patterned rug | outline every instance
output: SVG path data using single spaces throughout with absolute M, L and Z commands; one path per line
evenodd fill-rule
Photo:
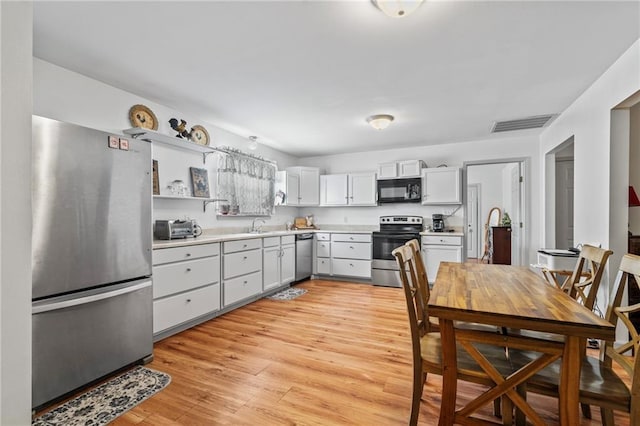
M 170 383 L 171 377 L 167 374 L 159 372 L 139 366 L 89 391 L 34 419 L 31 425 L 44 426 L 64 425 L 69 426 L 89 425 L 94 426 L 105 425 L 116 418 L 164 388 Z
M 272 295 L 267 297 L 268 299 L 277 300 L 291 300 L 296 298 L 306 293 L 307 291 L 306 289 L 296 288 L 288 288 Z

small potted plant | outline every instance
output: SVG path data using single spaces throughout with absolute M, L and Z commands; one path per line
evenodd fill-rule
M 502 218 L 502 226 L 509 227 L 511 227 L 511 219 L 508 213 L 505 211 Z

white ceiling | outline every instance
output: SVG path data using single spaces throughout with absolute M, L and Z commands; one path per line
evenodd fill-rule
M 260 1 L 172 2 L 34 2 L 34 56 L 175 109 L 244 136 L 257 135 L 263 143 L 297 156 L 306 156 L 490 138 L 493 121 L 562 112 L 640 37 L 640 2 L 584 1 L 551 2 L 529 1 L 427 1 L 413 14 L 400 20 L 386 17 L 368 1 Z M 392 113 L 397 119 L 385 131 L 374 131 L 364 120 L 375 113 Z

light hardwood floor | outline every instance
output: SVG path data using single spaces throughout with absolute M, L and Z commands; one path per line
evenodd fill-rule
M 173 380 L 167 388 L 117 419 L 114 425 L 218 425 L 403 425 L 408 421 L 411 387 L 411 356 L 405 303 L 400 289 L 332 281 L 316 280 L 296 285 L 309 291 L 304 295 L 292 301 L 261 300 L 157 343 L 154 350 L 155 360 L 146 367 L 169 373 Z M 441 378 L 431 375 L 425 385 L 419 425 L 436 425 L 439 411 Z M 556 400 L 530 395 L 534 405 L 550 424 L 557 424 Z M 482 388 L 460 383 L 459 401 L 479 392 Z M 600 425 L 599 410 L 593 407 L 594 420 L 582 419 L 581 425 Z M 617 413 L 616 425 L 629 426 L 628 416 Z M 486 414 L 491 418 L 491 407 L 487 407 Z

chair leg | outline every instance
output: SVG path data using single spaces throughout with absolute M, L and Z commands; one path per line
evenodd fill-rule
M 589 404 L 581 403 L 582 412 L 584 417 L 588 419 L 591 419 L 592 417 L 590 406 Z
M 526 417 L 524 413 L 516 406 L 515 421 L 516 426 L 526 426 Z M 527 397 L 526 383 L 516 386 L 516 390 L 519 395 L 526 401 Z
M 424 383 L 426 379 L 427 374 L 421 371 L 420 367 L 416 368 L 414 366 L 413 388 L 412 395 L 412 399 L 409 423 L 410 426 L 416 426 L 418 422 L 422 392 Z
M 601 415 L 602 425 L 605 426 L 614 426 L 614 419 L 613 410 L 603 407 L 601 407 Z
M 508 397 L 504 396 L 501 398 L 502 404 L 502 421 L 503 425 L 513 425 L 513 403 Z

